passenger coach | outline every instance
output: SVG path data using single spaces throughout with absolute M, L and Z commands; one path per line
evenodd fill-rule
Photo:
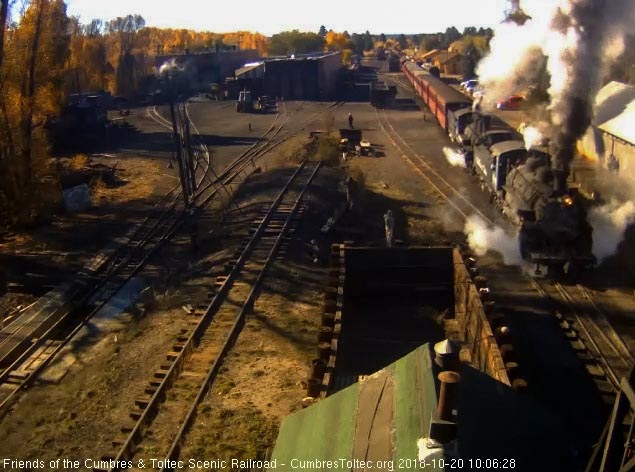
M 449 119 L 449 115 L 454 111 L 471 107 L 471 100 L 461 93 L 446 84 L 440 79 L 435 77 L 414 62 L 404 62 L 402 66 L 403 71 L 425 103 L 436 118 L 444 130 L 449 133 L 449 124 L 453 121 Z

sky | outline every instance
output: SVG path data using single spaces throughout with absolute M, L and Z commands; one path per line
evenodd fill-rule
M 139 14 L 145 18 L 147 26 L 186 28 L 205 31 L 226 32 L 241 30 L 256 31 L 269 36 L 278 32 L 293 29 L 317 32 L 321 25 L 333 30 L 363 33 L 367 30 L 374 34 L 404 33 L 409 34 L 444 31 L 448 26 L 456 26 L 461 32 L 465 26 L 492 27 L 503 19 L 503 13 L 509 6 L 508 0 L 406 0 L 399 3 L 351 0 L 321 0 L 314 2 L 283 0 L 242 0 L 237 2 L 198 0 L 66 0 L 69 14 L 78 15 L 84 24 L 95 18 L 106 20 L 129 14 Z

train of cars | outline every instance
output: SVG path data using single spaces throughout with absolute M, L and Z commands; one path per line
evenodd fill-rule
M 591 266 L 596 262 L 592 252 L 592 228 L 587 219 L 588 202 L 573 188 L 560 189 L 556 183 L 555 174 L 551 166 L 551 157 L 547 150 L 538 148 L 527 149 L 520 134 L 511 128 L 504 126 L 492 127 L 492 117 L 475 109 L 470 99 L 413 62 L 402 62 L 402 70 L 440 125 L 459 146 L 465 157 L 467 167 L 477 175 L 489 193 L 491 201 L 510 219 L 518 226 L 519 250 L 524 260 L 548 267 L 550 271 L 572 273 Z

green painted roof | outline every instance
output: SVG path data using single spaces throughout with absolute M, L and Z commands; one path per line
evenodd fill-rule
M 277 470 L 333 471 L 360 472 L 365 468 L 358 466 L 361 460 L 390 460 L 390 464 L 381 470 L 438 470 L 430 460 L 424 469 L 418 468 L 413 461 L 418 455 L 417 441 L 428 435 L 430 422 L 437 405 L 437 397 L 429 345 L 425 344 L 376 373 L 286 418 L 283 423 L 271 457 Z M 576 452 L 560 418 L 537 401 L 526 395 L 518 394 L 507 386 L 469 366 L 463 365 L 460 370 L 461 380 L 458 394 L 457 441 L 458 453 L 465 461 L 490 458 L 504 461 L 517 472 L 576 470 Z
M 361 461 L 392 461 L 383 470 L 398 469 L 397 464 L 418 457 L 417 441 L 427 435 L 432 413 L 436 408 L 437 402 L 429 345 L 425 344 L 382 370 L 286 418 L 282 425 L 271 459 L 276 461 L 276 467 L 286 469 L 300 468 L 304 471 L 315 471 L 330 470 L 341 471 L 362 470 Z M 425 469 L 436 470 L 429 466 Z

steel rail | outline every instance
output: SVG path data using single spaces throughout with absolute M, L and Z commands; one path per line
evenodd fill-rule
M 488 223 L 493 226 L 495 223 L 473 204 L 463 196 L 464 195 L 451 184 L 426 162 L 424 158 L 415 151 L 412 148 L 394 128 L 387 117 L 385 110 L 382 110 L 383 122 L 377 109 L 375 109 L 379 126 L 383 132 L 393 144 L 404 156 L 407 160 L 415 169 L 460 215 L 467 219 L 471 213 L 476 213 Z M 393 137 L 393 135 L 404 144 L 405 150 Z M 456 200 L 462 202 L 463 209 L 460 207 Z M 449 194 L 454 194 L 457 198 L 452 198 Z M 412 158 L 407 154 L 411 153 Z M 390 132 L 386 128 L 390 128 Z M 445 186 L 445 190 L 441 188 Z
M 471 203 L 464 198 L 462 194 L 435 170 L 417 153 L 411 147 L 394 128 L 387 117 L 386 112 L 382 110 L 382 117 L 375 109 L 378 122 L 382 131 L 407 160 L 430 185 L 463 217 L 467 218 L 470 210 L 478 214 L 487 222 L 493 225 L 493 221 Z M 594 351 L 599 363 L 604 366 L 603 371 L 613 387 L 619 389 L 619 377 L 611 366 L 608 360 L 591 334 L 588 327 L 574 308 L 570 295 L 564 289 L 563 299 L 569 306 L 580 328 Z M 621 338 L 614 331 L 599 308 L 593 301 L 584 287 L 578 284 L 578 288 L 594 306 L 612 332 L 611 337 L 616 337 L 619 341 L 612 341 L 590 316 L 585 317 L 594 323 L 595 327 L 607 341 L 612 349 L 618 354 L 625 366 L 629 367 L 633 362 L 633 357 Z M 537 291 L 544 297 L 549 299 L 553 298 L 529 275 L 524 274 Z M 457 204 L 456 200 L 449 195 L 453 194 L 466 205 L 462 208 Z M 563 290 L 561 284 L 557 283 L 556 290 Z M 406 149 L 398 143 L 397 139 L 402 142 Z M 416 158 L 417 162 L 409 156 L 409 153 Z M 391 132 L 395 135 L 396 139 L 392 137 Z M 441 187 L 446 187 L 445 191 Z
M 272 263 L 292 220 L 295 216 L 306 191 L 322 164 L 318 163 L 298 196 L 291 211 L 275 241 L 259 274 L 245 301 L 229 335 L 223 345 L 220 353 L 212 365 L 181 425 L 166 457 L 166 465 L 179 457 L 183 439 L 194 421 L 198 406 L 204 398 L 216 377 L 224 359 L 237 337 L 244 324 L 245 315 L 251 311 L 266 272 Z M 162 471 L 174 471 L 173 467 L 163 467 Z M 272 212 L 271 208 L 267 215 L 270 219 Z
M 194 345 L 198 343 L 212 320 L 214 315 L 222 305 L 235 279 L 242 270 L 254 247 L 270 222 L 271 216 L 278 207 L 291 185 L 306 165 L 304 161 L 295 171 L 278 196 L 242 251 L 239 257 L 207 308 L 185 340 L 168 368 L 162 370 L 161 381 L 143 407 L 143 411 L 138 416 L 133 427 L 128 429 L 126 440 L 122 442 L 118 452 L 112 459 L 116 462 L 126 461 L 134 456 L 136 444 L 142 439 L 144 430 L 152 420 L 161 401 L 165 399 L 165 391 L 171 386 L 178 376 L 187 357 Z M 115 472 L 122 469 L 117 467 L 107 470 Z M 230 333 L 234 333 L 237 325 L 235 324 Z M 307 181 L 306 187 L 311 182 Z
M 6 397 L 0 403 L 0 414 L 2 414 L 20 392 L 32 382 L 70 340 L 110 299 L 120 288 L 142 268 L 153 253 L 174 235 L 183 223 L 182 219 L 187 209 L 181 206 L 180 191 L 175 194 L 173 199 L 135 245 L 121 259 L 121 252 L 125 251 L 121 247 L 109 257 L 110 262 L 117 261 L 103 278 L 78 301 L 74 301 L 73 308 L 64 315 L 40 336 L 8 367 L 0 373 L 0 385 L 34 353 L 48 341 L 58 328 L 62 328 L 73 310 L 80 309 L 100 290 L 128 263 L 138 250 L 142 249 L 156 233 L 164 218 L 173 211 L 173 216 L 166 231 L 160 236 L 156 246 L 152 248 L 118 285 L 116 289 L 98 303 L 69 334 L 62 339 L 59 345 L 44 358 L 37 368 L 32 370 L 26 378 Z M 222 172 L 215 181 L 197 192 L 194 197 L 198 209 L 204 207 L 224 186 L 231 182 L 244 171 L 248 164 L 280 144 L 287 138 L 258 150 L 253 150 L 269 133 L 274 132 L 274 137 L 281 131 L 288 119 L 285 103 L 283 113 L 284 119 L 282 124 L 276 126 L 279 116 L 277 115 L 274 122 L 256 143 L 232 161 Z M 343 102 L 337 102 L 328 106 L 326 110 L 315 114 L 304 126 L 313 122 L 326 111 L 339 106 Z M 136 237 L 152 218 L 148 217 L 135 231 L 128 241 Z M 161 198 L 166 199 L 179 188 L 178 184 Z M 214 185 L 217 187 L 206 197 L 204 192 Z M 297 111 L 303 107 L 302 102 L 292 111 Z M 153 106 L 153 111 L 158 118 L 162 118 Z M 155 213 L 161 201 L 155 204 Z
M 127 246 L 115 250 L 101 266 L 110 266 L 90 287 L 83 290 L 77 289 L 70 294 L 70 299 L 61 310 L 65 312 L 56 320 L 33 340 L 25 350 L 18 354 L 16 359 L 0 372 L 0 385 L 6 382 L 10 375 L 22 365 L 39 349 L 44 345 L 59 328 L 63 327 L 73 313 L 87 305 L 95 297 L 102 295 L 102 300 L 97 302 L 76 328 L 71 331 L 71 336 L 65 336 L 60 345 L 46 356 L 41 363 L 4 398 L 0 402 L 0 415 L 10 405 L 20 391 L 27 387 L 77 332 L 108 302 L 113 295 L 143 267 L 151 255 L 170 238 L 182 224 L 182 218 L 186 210 L 182 205 L 180 198 L 181 192 L 174 192 L 181 187 L 177 185 L 166 193 L 153 209 L 153 213 L 159 212 L 158 206 L 173 194 L 173 199 L 169 203 L 167 208 L 163 208 L 158 216 L 154 214 L 146 218 L 140 226 L 136 228 L 128 240 Z M 159 237 L 157 244 L 132 267 L 126 277 L 104 296 L 100 291 L 136 256 L 139 250 L 144 249 L 150 240 L 157 236 L 157 231 L 162 227 L 167 229 Z M 242 172 L 246 166 L 240 166 L 230 181 Z M 15 334 L 2 340 L 5 344 L 16 338 Z M 49 315 L 44 321 L 54 318 L 60 310 Z M 13 350 L 2 356 L 16 355 Z M 201 205 L 207 204 L 211 198 L 207 197 Z M 219 187 L 217 187 L 211 197 L 218 193 Z M 16 349 L 27 341 L 17 343 Z M 241 162 L 241 155 L 233 161 Z M 161 119 L 159 115 L 154 108 L 154 113 Z M 91 274 L 93 280 L 96 274 Z

